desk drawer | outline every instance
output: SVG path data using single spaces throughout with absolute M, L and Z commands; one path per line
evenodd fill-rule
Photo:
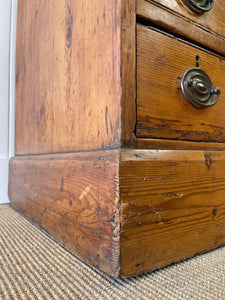
M 211 31 L 221 36 L 225 37 L 225 9 L 224 0 L 218 0 L 214 1 L 212 5 L 210 4 L 206 4 L 204 5 L 203 1 L 190 0 L 153 0 L 166 9 L 168 9 L 174 12 L 174 14 L 179 15 L 182 17 L 187 18 L 198 26 L 204 27 L 206 31 Z M 143 5 L 143 0 L 138 0 L 138 6 Z M 195 12 L 192 8 L 198 8 L 203 11 Z M 144 2 L 153 3 L 153 1 L 149 0 L 144 0 Z M 212 8 L 208 11 L 207 10 L 208 8 Z
M 213 51 L 213 52 L 221 54 L 225 57 L 225 7 L 222 0 L 214 1 L 213 8 L 209 11 L 202 14 L 197 14 L 191 11 L 184 3 L 190 1 L 198 1 L 194 0 L 183 0 L 178 1 L 174 0 L 158 0 L 154 1 L 148 0 L 137 0 L 137 18 L 147 24 L 152 24 L 153 23 L 160 28 L 177 36 L 186 39 Z
M 171 139 L 191 141 L 225 142 L 225 119 L 224 115 L 225 107 L 225 60 L 218 56 L 177 39 L 145 26 L 137 25 L 137 118 L 136 135 L 140 138 L 150 138 Z M 218 87 L 221 93 L 219 100 L 214 106 L 201 109 L 194 106 L 185 99 L 181 87 L 181 80 L 186 71 L 192 68 L 196 68 L 196 58 L 200 63 L 200 69 L 204 71 L 210 78 L 214 87 Z

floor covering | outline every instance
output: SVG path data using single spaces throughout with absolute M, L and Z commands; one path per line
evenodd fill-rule
M 203 255 L 200 255 L 188 260 L 148 274 L 129 279 L 113 279 L 90 267 L 69 252 L 52 239 L 45 233 L 32 224 L 13 209 L 8 205 L 0 205 L 0 300 L 15 299 L 28 300 L 35 299 L 89 299 L 93 300 L 110 299 L 122 300 L 167 299 L 225 299 L 225 246 Z

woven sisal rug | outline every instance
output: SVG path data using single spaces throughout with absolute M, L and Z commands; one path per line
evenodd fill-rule
M 91 268 L 72 255 L 41 231 L 16 212 L 8 205 L 0 205 L 0 300 L 15 299 L 57 299 L 61 300 L 66 299 L 89 299 L 93 300 L 110 299 L 138 300 L 145 299 L 225 299 L 225 248 L 221 248 L 178 264 L 154 272 L 150 274 L 143 275 L 136 278 L 115 280 Z

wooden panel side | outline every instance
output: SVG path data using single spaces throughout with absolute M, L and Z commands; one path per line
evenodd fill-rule
M 125 150 L 121 153 L 120 174 L 121 218 L 121 275 L 125 277 L 135 275 L 158 268 L 194 255 L 200 252 L 204 252 L 221 245 L 225 244 L 225 153 L 217 151 L 185 151 Z
M 190 11 L 185 5 L 183 1 L 169 0 L 137 0 L 137 16 L 155 23 L 156 25 L 164 28 L 168 31 L 173 32 L 195 42 L 224 55 L 225 53 L 224 47 L 225 43 L 225 22 L 224 15 L 225 11 L 224 4 L 222 4 L 223 0 L 218 1 L 214 1 L 214 8 L 209 12 L 204 14 L 198 15 Z
M 9 196 L 12 206 L 45 230 L 58 241 L 88 263 L 99 268 L 108 274 L 117 277 L 119 273 L 119 234 L 120 224 L 119 220 L 118 169 L 118 150 L 110 151 L 73 154 L 47 155 L 39 156 L 19 157 L 13 158 L 10 162 Z
M 173 139 L 192 141 L 216 142 L 225 143 L 225 124 L 224 113 L 225 105 L 224 101 L 225 97 L 225 84 L 224 80 L 225 72 L 225 60 L 221 57 L 188 44 L 157 31 L 138 24 L 137 29 L 137 137 L 150 138 Z M 190 69 L 196 67 L 196 56 L 200 57 L 200 66 L 202 70 L 206 72 L 211 79 L 214 87 L 219 87 L 221 91 L 221 95 L 218 102 L 215 106 L 204 109 L 199 109 L 191 105 L 184 97 L 181 88 L 181 80 L 185 72 Z
M 17 155 L 77 151 L 93 149 L 106 149 L 118 148 L 120 144 L 120 81 L 121 1 L 97 1 L 93 0 L 87 1 L 55 0 L 57 1 L 19 0 L 18 5 L 17 40 L 16 69 L 16 139 L 15 146 Z
M 136 119 L 136 0 L 130 0 L 128 1 L 122 1 L 121 16 L 121 82 L 122 86 L 121 91 L 121 139 L 122 147 L 129 147 L 133 145 L 133 140 L 132 138 L 135 131 Z

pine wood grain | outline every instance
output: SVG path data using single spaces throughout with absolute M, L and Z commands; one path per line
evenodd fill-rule
M 120 226 L 119 215 L 119 173 L 119 154 L 117 150 L 112 151 L 83 153 L 75 154 L 62 154 L 21 157 L 14 158 L 10 161 L 9 182 L 9 195 L 12 206 L 49 233 L 58 241 L 85 261 L 111 275 L 117 277 L 119 273 L 119 230 Z
M 176 39 L 144 26 L 138 25 L 137 28 L 137 127 L 137 137 L 144 138 L 174 139 L 190 141 L 221 142 L 225 143 L 225 121 L 224 117 L 225 103 L 225 84 L 224 80 L 225 74 L 225 62 L 224 58 L 217 56 Z M 181 80 L 183 75 L 187 70 L 196 66 L 196 56 L 199 56 L 201 60 L 201 69 L 205 71 L 211 79 L 214 87 L 219 87 L 221 91 L 221 96 L 219 101 L 215 106 L 205 109 L 198 109 L 193 106 L 185 99 L 181 90 Z
M 120 90 L 121 86 L 120 77 L 121 21 L 121 1 L 85 1 L 57 0 L 53 1 L 25 0 L 18 0 L 16 68 L 16 139 L 15 146 L 17 155 L 44 153 L 52 153 L 94 149 L 106 149 L 118 148 L 120 143 Z
M 121 275 L 126 277 L 136 275 L 146 271 L 165 266 L 171 263 L 209 250 L 225 243 L 225 153 L 214 151 L 176 151 L 125 150 L 121 151 L 120 174 L 121 218 Z

